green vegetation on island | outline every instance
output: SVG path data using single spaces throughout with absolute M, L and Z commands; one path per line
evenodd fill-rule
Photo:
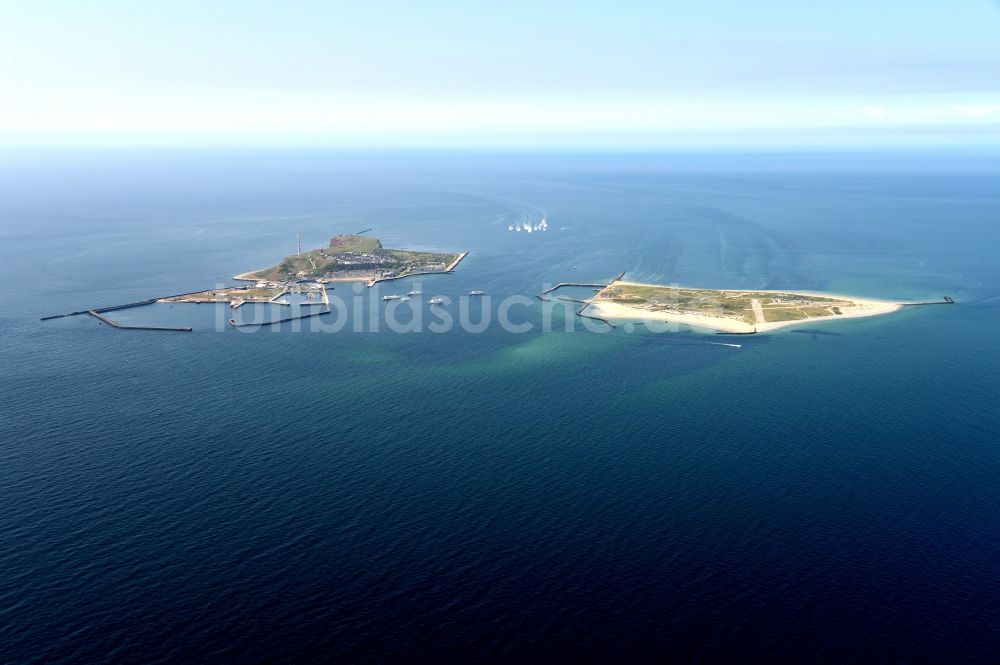
M 273 282 L 285 282 L 298 279 L 333 280 L 373 280 L 431 272 L 447 272 L 464 254 L 459 253 L 429 252 L 384 248 L 378 239 L 360 235 L 338 235 L 332 238 L 328 246 L 284 258 L 278 265 L 264 270 L 242 274 L 239 279 Z
M 898 304 L 894 303 L 839 296 L 788 292 L 699 289 L 616 281 L 603 288 L 589 303 L 608 317 L 646 317 L 683 322 L 735 331 L 760 331 L 799 322 L 828 318 L 848 318 L 886 313 L 898 309 Z

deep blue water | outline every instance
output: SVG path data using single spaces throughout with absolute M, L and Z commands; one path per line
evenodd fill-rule
M 0 278 L 6 289 L 0 324 L 0 661 L 33 662 L 322 659 L 343 661 L 712 662 L 996 662 L 1000 654 L 1000 352 L 1000 167 L 995 155 L 548 155 L 436 153 L 14 151 L 0 155 Z M 629 278 L 707 287 L 812 289 L 898 299 L 955 298 L 959 303 L 739 340 L 740 349 L 709 344 L 720 338 L 687 332 L 539 332 L 540 303 L 514 309 L 535 331 L 409 333 L 281 328 L 215 333 L 215 307 L 126 309 L 122 319 L 168 322 L 192 316 L 192 334 L 115 331 L 86 316 L 41 323 L 42 316 L 210 287 L 291 253 L 297 231 L 309 247 L 370 226 L 387 245 L 472 251 L 454 275 L 422 279 L 425 296 L 487 289 L 495 306 L 504 295 L 537 293 L 546 283 L 608 279 L 624 269 Z M 546 233 L 510 233 L 507 225 L 547 217 Z

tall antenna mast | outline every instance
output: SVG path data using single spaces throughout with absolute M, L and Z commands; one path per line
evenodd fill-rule
M 300 233 L 297 233 L 296 236 L 297 256 L 301 256 L 301 237 Z

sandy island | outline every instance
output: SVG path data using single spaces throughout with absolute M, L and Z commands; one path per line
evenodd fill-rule
M 586 314 L 609 320 L 623 320 L 674 323 L 726 333 L 762 333 L 786 327 L 821 321 L 825 322 L 843 319 L 875 316 L 896 312 L 904 303 L 859 298 L 827 293 L 756 290 L 724 290 L 690 289 L 617 280 L 598 293 L 584 309 Z M 717 312 L 696 312 L 682 306 L 656 305 L 656 310 L 651 303 L 616 303 L 614 294 L 630 287 L 654 290 L 658 293 L 687 292 L 716 296 L 719 300 L 740 298 L 739 294 L 748 294 L 743 298 L 750 301 L 747 313 L 728 313 L 719 308 Z M 749 294 L 769 294 L 771 298 L 765 307 Z M 768 313 L 782 320 L 768 320 Z M 792 315 L 798 318 L 783 318 Z

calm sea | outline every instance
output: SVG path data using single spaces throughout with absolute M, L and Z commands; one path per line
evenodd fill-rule
M 262 151 L 47 151 L 0 153 L 0 376 L 0 662 L 281 660 L 470 662 L 502 658 L 517 662 L 996 662 L 1000 657 L 1000 258 L 1000 162 L 990 154 L 665 155 Z M 485 289 L 493 303 L 561 281 L 607 280 L 623 270 L 632 279 L 706 287 L 810 289 L 905 300 L 953 298 L 959 303 L 739 339 L 740 349 L 711 343 L 726 338 L 689 332 L 541 332 L 540 302 L 511 309 L 532 331 L 430 332 L 264 329 L 251 334 L 214 332 L 214 306 L 136 310 L 122 316 L 164 323 L 192 315 L 194 333 L 119 332 L 85 316 L 40 323 L 42 316 L 211 287 L 294 252 L 296 232 L 308 248 L 371 226 L 386 246 L 472 251 L 454 274 L 420 279 L 424 297 Z M 549 230 L 528 234 L 507 228 L 543 219 Z M 385 317 L 381 301 L 359 311 L 369 321 Z

